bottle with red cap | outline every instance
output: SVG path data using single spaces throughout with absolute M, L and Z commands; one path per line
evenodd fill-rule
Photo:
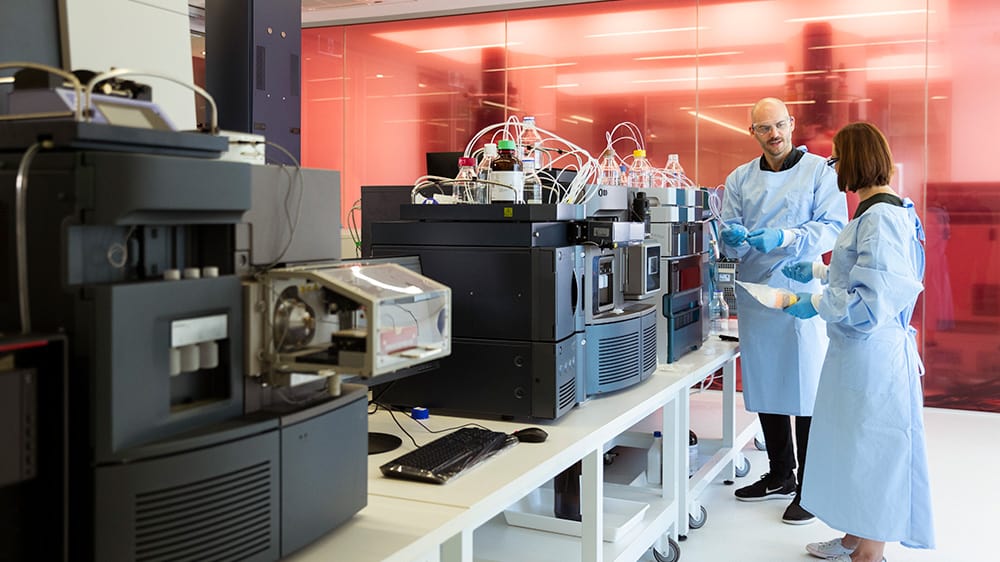
M 475 169 L 476 163 L 475 159 L 471 157 L 461 157 L 458 159 L 459 171 L 453 183 L 453 195 L 456 203 L 476 203 L 475 196 L 477 173 Z

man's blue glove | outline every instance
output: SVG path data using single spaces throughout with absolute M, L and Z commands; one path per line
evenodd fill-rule
M 763 253 L 768 253 L 781 245 L 784 238 L 783 230 L 771 228 L 757 229 L 748 233 L 746 240 L 752 247 Z
M 797 302 L 783 309 L 787 313 L 795 317 L 802 319 L 807 319 L 817 315 L 818 314 L 812 303 L 813 294 L 806 292 L 797 293 Z
M 803 261 L 793 264 L 787 264 L 782 269 L 782 273 L 787 277 L 801 283 L 806 283 L 810 281 L 814 278 L 813 273 L 813 262 Z
M 744 226 L 737 224 L 733 224 L 721 232 L 722 241 L 729 246 L 735 247 L 743 244 L 747 236 L 747 230 Z

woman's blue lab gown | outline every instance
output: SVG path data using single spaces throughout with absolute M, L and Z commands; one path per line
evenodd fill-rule
M 745 245 L 728 249 L 726 254 L 740 258 L 739 280 L 789 289 L 795 292 L 821 289 L 818 281 L 805 285 L 789 280 L 780 271 L 785 264 L 803 261 L 815 261 L 832 248 L 838 234 L 847 222 L 846 198 L 837 188 L 836 176 L 821 157 L 807 153 L 790 169 L 776 172 L 760 170 L 760 158 L 755 159 L 735 169 L 726 180 L 721 217 L 728 224 L 741 224 L 748 229 L 775 228 L 794 231 L 797 237 L 793 243 L 764 254 Z M 743 395 L 746 409 L 753 412 L 802 416 L 811 416 L 827 339 L 824 324 L 819 318 L 801 321 L 777 309 L 762 306 L 740 286 L 736 290 Z
M 828 323 L 829 347 L 820 380 L 812 424 L 802 494 L 802 506 L 833 528 L 868 539 L 889 542 L 899 541 L 910 547 L 933 548 L 934 542 L 922 413 L 923 402 L 920 380 L 923 369 L 910 319 L 921 290 L 925 264 L 922 227 L 909 199 L 903 207 L 877 202 L 842 231 L 833 250 L 827 286 L 816 310 Z

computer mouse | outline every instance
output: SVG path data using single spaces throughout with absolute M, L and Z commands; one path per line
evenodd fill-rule
M 514 432 L 513 435 L 517 438 L 519 442 L 538 443 L 544 442 L 548 436 L 547 432 L 540 428 L 536 427 L 529 427 Z

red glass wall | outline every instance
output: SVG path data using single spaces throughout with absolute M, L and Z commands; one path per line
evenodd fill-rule
M 834 131 L 854 119 L 872 121 L 887 134 L 898 166 L 893 186 L 918 204 L 927 232 L 927 279 L 915 324 L 921 333 L 927 404 L 1000 411 L 1000 175 L 991 138 L 1000 125 L 993 99 L 1000 82 L 1000 46 L 995 39 L 1000 4 L 992 0 L 684 1 L 621 0 L 475 15 L 303 30 L 303 164 L 342 171 L 344 220 L 359 198 L 361 185 L 410 184 L 425 172 L 425 152 L 462 151 L 475 133 L 512 115 L 535 115 L 539 126 L 599 155 L 612 128 L 625 120 L 639 125 L 653 165 L 663 166 L 668 153 L 678 153 L 687 173 L 703 186 L 718 186 L 735 166 L 759 155 L 759 147 L 747 132 L 750 105 L 763 96 L 782 96 L 796 118 L 795 141 L 827 156 Z

